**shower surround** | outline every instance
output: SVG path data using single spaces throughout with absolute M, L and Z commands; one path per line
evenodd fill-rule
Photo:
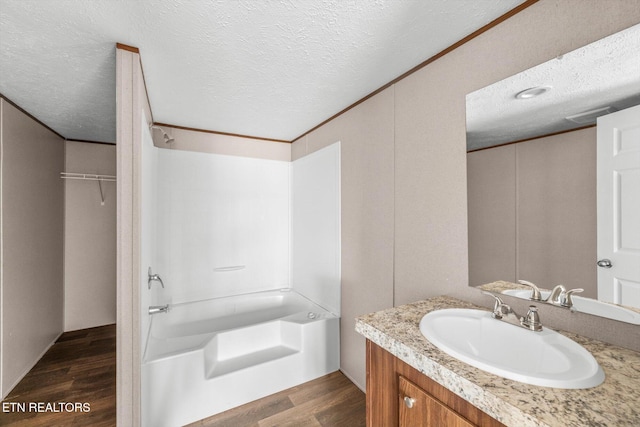
M 142 276 L 140 280 L 142 327 L 142 421 L 145 426 L 177 426 L 192 422 L 332 372 L 339 368 L 340 261 L 340 143 L 333 145 L 292 163 L 288 162 L 155 148 L 145 132 L 143 148 Z M 146 273 L 148 265 L 161 276 L 165 287 L 154 281 L 149 288 Z M 170 308 L 167 313 L 148 314 L 149 306 L 166 305 Z

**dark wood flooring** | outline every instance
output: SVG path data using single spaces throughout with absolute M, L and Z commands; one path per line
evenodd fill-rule
M 263 427 L 277 426 L 304 427 L 309 426 L 336 427 L 356 427 L 365 426 L 366 417 L 365 408 L 365 394 L 359 389 L 339 371 L 266 397 L 194 423 L 188 427 Z
M 25 377 L 20 381 L 3 402 L 0 414 L 0 425 L 13 427 L 24 426 L 34 427 L 67 426 L 77 426 L 106 427 L 115 425 L 116 347 L 116 329 L 115 324 L 99 327 L 64 333 Z M 89 404 L 78 407 L 60 404 L 60 403 Z M 13 405 L 13 410 L 5 412 L 8 405 Z M 26 410 L 17 407 L 23 402 Z M 44 405 L 39 408 L 29 406 L 39 404 Z M 57 406 L 46 407 L 47 403 Z
M 114 325 L 100 327 L 64 333 L 42 358 L 2 402 L 3 406 L 0 411 L 0 426 L 22 427 L 81 426 L 101 427 L 116 426 L 115 401 L 115 367 L 116 329 Z M 365 425 L 365 395 L 339 371 L 312 381 L 275 394 L 192 424 L 191 427 L 308 426 L 360 427 Z M 62 403 L 89 403 L 89 412 L 53 412 L 51 407 L 48 412 L 29 411 L 29 404 L 58 404 Z M 16 410 L 21 402 L 26 405 L 26 411 Z

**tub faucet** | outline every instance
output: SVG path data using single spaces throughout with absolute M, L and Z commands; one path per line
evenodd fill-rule
M 148 269 L 148 289 L 151 289 L 151 283 L 154 281 L 159 281 L 163 289 L 165 287 L 161 278 L 158 274 L 153 274 L 150 266 Z
M 522 317 L 517 315 L 510 306 L 506 304 L 497 296 L 488 292 L 481 292 L 484 294 L 493 297 L 495 301 L 492 317 L 499 320 L 537 332 L 542 331 L 542 325 L 537 311 L 537 307 L 533 305 L 530 305 L 526 316 Z
M 148 311 L 150 315 L 161 313 L 167 313 L 169 308 L 168 304 L 167 304 L 163 306 L 150 306 Z

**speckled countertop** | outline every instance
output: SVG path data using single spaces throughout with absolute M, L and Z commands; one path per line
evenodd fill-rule
M 519 427 L 532 426 L 633 426 L 640 427 L 640 353 L 593 340 L 564 331 L 560 332 L 580 344 L 592 353 L 606 374 L 605 382 L 599 386 L 591 389 L 573 390 L 534 386 L 502 378 L 473 367 L 450 356 L 433 346 L 419 331 L 419 322 L 426 313 L 443 308 L 481 308 L 469 303 L 449 297 L 436 297 L 430 299 L 361 316 L 356 319 L 356 331 L 506 425 Z

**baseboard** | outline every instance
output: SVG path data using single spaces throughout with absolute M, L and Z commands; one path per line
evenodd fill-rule
M 340 372 L 346 377 L 363 392 L 366 393 L 366 385 L 364 386 L 361 385 L 351 377 L 351 376 L 341 369 L 340 368 Z
M 63 332 L 60 332 L 45 348 L 35 360 L 18 378 L 11 386 L 6 393 L 7 394 L 3 393 L 2 400 L 4 400 L 18 384 L 35 366 L 42 358 L 45 354 L 56 342 L 59 339 Z

